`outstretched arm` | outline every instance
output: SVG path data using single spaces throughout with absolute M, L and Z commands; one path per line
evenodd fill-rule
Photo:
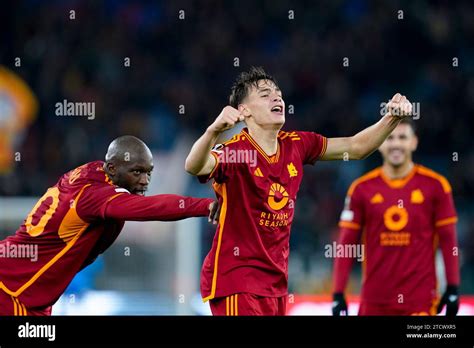
M 216 158 L 211 153 L 211 149 L 215 144 L 218 137 L 222 132 L 235 126 L 236 123 L 244 120 L 244 116 L 236 109 L 227 105 L 213 123 L 209 126 L 205 132 L 194 144 L 185 162 L 185 170 L 191 174 L 198 176 L 210 174 L 216 164 Z
M 323 160 L 354 160 L 365 159 L 379 147 L 391 133 L 399 123 L 401 119 L 411 114 L 412 110 L 412 105 L 405 97 L 398 93 L 396 93 L 386 106 L 387 112 L 378 122 L 351 137 L 332 138 L 328 138 L 327 148 L 325 154 L 320 158 Z
M 108 201 L 104 208 L 103 217 L 108 218 L 131 221 L 151 221 L 155 220 L 162 221 L 170 221 L 179 220 L 191 217 L 209 216 L 213 207 L 214 200 L 205 198 L 205 199 L 196 198 L 170 194 L 163 194 L 146 197 L 125 193 L 123 193 Z

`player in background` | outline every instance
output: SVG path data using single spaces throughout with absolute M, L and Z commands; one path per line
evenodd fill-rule
M 342 250 L 351 250 L 345 247 L 362 243 L 364 252 L 361 298 L 359 315 L 436 315 L 446 304 L 448 317 L 456 315 L 459 306 L 458 289 L 460 279 L 456 227 L 457 219 L 450 186 L 446 178 L 431 170 L 413 162 L 412 155 L 417 147 L 418 141 L 412 119 L 407 119 L 402 121 L 382 145 L 379 150 L 383 158 L 383 166 L 373 170 L 354 181 L 348 191 L 344 210 L 341 215 L 339 242 Z M 351 254 L 344 257 L 335 259 L 334 276 L 333 315 L 339 315 L 347 311 L 347 306 L 343 293 L 347 283 L 353 261 Z M 435 255 L 438 245 L 441 249 L 444 261 L 447 281 L 447 288 L 439 305 L 437 298 L 437 286 L 435 264 Z
M 153 167 L 153 159 L 150 149 L 139 139 L 132 136 L 123 136 L 114 140 L 109 146 L 105 162 L 97 161 L 85 164 L 63 175 L 55 185 L 49 189 L 37 203 L 15 234 L 0 242 L 0 249 L 8 251 L 7 257 L 0 259 L 0 315 L 50 315 L 52 306 L 62 294 L 75 275 L 82 269 L 91 263 L 113 243 L 121 231 L 125 221 L 170 221 L 209 215 L 210 220 L 217 212 L 217 203 L 210 199 L 203 199 L 167 194 L 144 197 Z M 37 248 L 37 254 L 28 258 L 18 252 L 32 247 Z
M 222 209 L 212 247 L 203 264 L 201 276 L 201 291 L 204 302 L 209 300 L 213 315 L 285 315 L 288 286 L 288 265 L 290 228 L 292 223 L 296 198 L 302 178 L 304 164 L 313 164 L 318 160 L 363 159 L 378 148 L 403 117 L 411 113 L 411 105 L 405 97 L 397 93 L 388 104 L 388 113 L 377 123 L 351 137 L 341 138 L 327 138 L 314 132 L 280 131 L 285 122 L 285 103 L 276 81 L 261 68 L 254 68 L 240 75 L 232 88 L 230 102 L 193 146 L 186 160 L 185 169 L 192 174 L 196 175 L 204 182 L 213 178 L 213 187 L 222 205 Z M 222 132 L 235 126 L 241 120 L 248 126 L 226 143 L 216 145 L 216 140 Z

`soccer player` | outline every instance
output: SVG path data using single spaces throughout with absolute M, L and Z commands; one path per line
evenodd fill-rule
M 350 250 L 345 247 L 362 243 L 364 252 L 361 300 L 359 315 L 435 315 L 446 304 L 448 317 L 456 315 L 459 306 L 458 289 L 460 279 L 456 227 L 457 219 L 450 186 L 446 178 L 431 170 L 413 162 L 412 154 L 416 149 L 418 141 L 412 121 L 407 119 L 401 122 L 382 145 L 379 150 L 383 158 L 383 165 L 373 170 L 354 181 L 348 191 L 344 209 L 341 215 L 339 245 L 344 245 L 343 250 Z M 349 275 L 353 259 L 348 255 L 335 259 L 334 272 L 334 291 L 333 314 L 339 315 L 347 311 L 347 305 L 343 294 Z M 439 244 L 442 251 L 448 287 L 441 301 L 437 306 L 437 288 L 435 264 L 435 254 Z
M 167 194 L 144 197 L 153 167 L 152 151 L 139 139 L 132 136 L 123 136 L 114 140 L 109 146 L 105 162 L 97 161 L 85 164 L 63 175 L 55 185 L 49 188 L 36 204 L 15 234 L 0 242 L 0 250 L 4 251 L 0 264 L 0 315 L 50 315 L 52 307 L 76 274 L 82 269 L 91 263 L 113 243 L 127 220 L 142 221 L 158 220 L 169 221 L 208 215 L 211 220 L 217 212 L 217 203 L 210 199 L 203 199 Z M 26 250 L 36 250 L 36 255 L 28 254 L 29 258 L 25 258 Z
M 254 68 L 240 75 L 232 88 L 230 102 L 193 146 L 186 160 L 185 169 L 204 182 L 213 178 L 215 191 L 223 206 L 212 247 L 203 264 L 201 276 L 201 291 L 204 302 L 209 300 L 213 315 L 285 315 L 288 280 L 289 239 L 297 193 L 302 179 L 304 164 L 314 164 L 317 160 L 362 159 L 375 151 L 405 115 L 411 113 L 411 105 L 404 96 L 397 93 L 388 104 L 388 112 L 380 121 L 352 137 L 340 138 L 327 138 L 314 132 L 280 131 L 285 121 L 285 103 L 276 81 L 261 68 Z M 215 144 L 218 136 L 224 131 L 233 127 L 238 121 L 244 121 L 247 127 L 224 144 Z

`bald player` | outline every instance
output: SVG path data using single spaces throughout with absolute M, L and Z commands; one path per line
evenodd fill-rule
M 96 161 L 85 164 L 63 175 L 55 185 L 49 188 L 36 204 L 15 234 L 0 242 L 0 315 L 51 315 L 52 306 L 58 299 L 78 272 L 91 263 L 113 243 L 121 231 L 125 221 L 170 221 L 209 215 L 209 220 L 214 219 L 217 214 L 217 204 L 211 199 L 201 199 L 168 194 L 145 197 L 153 168 L 153 160 L 151 152 L 144 142 L 134 136 L 123 136 L 114 140 L 109 146 L 105 161 Z

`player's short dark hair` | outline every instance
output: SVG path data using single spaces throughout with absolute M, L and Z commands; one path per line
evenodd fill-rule
M 249 71 L 240 73 L 233 85 L 231 89 L 231 93 L 229 99 L 229 103 L 232 107 L 237 108 L 238 106 L 248 94 L 252 86 L 258 88 L 258 80 L 268 80 L 272 82 L 276 85 L 278 85 L 274 77 L 266 73 L 262 67 L 256 67 L 252 66 Z
M 405 124 L 409 125 L 412 129 L 414 134 L 416 135 L 417 133 L 417 129 L 414 120 L 410 117 L 404 117 L 400 122 L 400 124 Z

